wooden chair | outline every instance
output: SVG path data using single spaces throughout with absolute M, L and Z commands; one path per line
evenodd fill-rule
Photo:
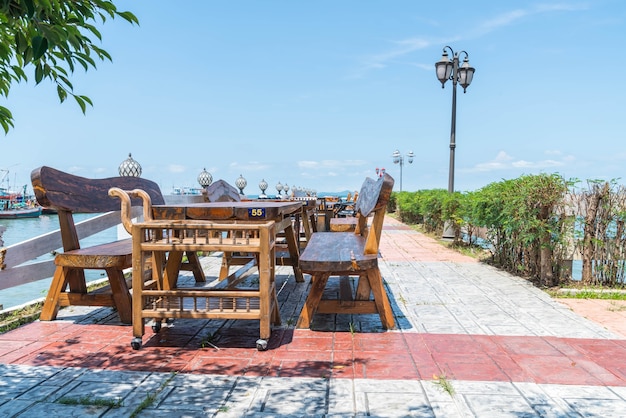
M 236 188 L 225 181 L 220 179 L 210 184 L 205 188 L 206 194 L 206 200 L 209 202 L 232 201 L 241 201 L 241 195 Z
M 150 180 L 137 177 L 118 177 L 98 179 L 89 179 L 44 166 L 31 171 L 31 179 L 35 195 L 40 205 L 57 210 L 62 242 L 63 252 L 55 255 L 55 272 L 42 309 L 40 320 L 54 320 L 60 307 L 74 305 L 97 306 L 112 306 L 116 308 L 121 321 L 125 323 L 132 323 L 131 298 L 128 284 L 124 276 L 124 269 L 132 268 L 132 242 L 130 238 L 83 248 L 75 226 L 73 213 L 98 213 L 115 212 L 121 223 L 119 202 L 109 197 L 108 192 L 111 187 L 130 189 L 140 188 L 146 191 L 154 202 L 161 204 L 165 202 L 158 185 Z M 92 292 L 88 291 L 85 278 L 85 269 L 105 270 L 110 284 L 107 288 Z M 193 253 L 190 260 L 199 270 L 199 262 Z M 141 199 L 133 199 L 132 206 L 142 206 Z
M 393 188 L 394 180 L 389 174 L 385 175 L 377 180 L 367 178 L 363 184 L 356 204 L 357 216 L 356 228 L 354 232 L 318 232 L 313 234 L 310 241 L 300 257 L 300 266 L 302 271 L 311 275 L 311 287 L 297 324 L 297 328 L 308 328 L 315 313 L 361 314 L 378 313 L 384 328 L 389 329 L 394 327 L 394 318 L 378 266 L 378 251 L 386 208 Z M 340 276 L 339 299 L 321 299 L 329 279 L 333 276 Z M 352 288 L 349 276 L 358 276 L 358 280 L 356 290 Z M 369 215 L 373 215 L 371 225 L 367 226 Z

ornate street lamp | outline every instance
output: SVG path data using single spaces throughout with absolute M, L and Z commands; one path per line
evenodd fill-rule
M 263 178 L 259 185 L 258 185 L 262 193 L 259 196 L 259 198 L 267 198 L 267 194 L 266 196 L 265 191 L 268 187 L 268 184 Z
M 399 164 L 400 168 L 400 191 L 402 191 L 402 180 L 403 174 L 404 156 L 401 155 L 400 151 L 396 149 L 392 155 L 393 160 L 394 164 Z M 410 151 L 405 155 L 408 157 L 408 164 L 412 164 L 414 156 L 414 152 Z
M 449 169 L 448 192 L 453 194 L 454 190 L 454 175 L 455 153 L 456 142 L 455 138 L 456 124 L 456 89 L 457 83 L 461 84 L 464 93 L 466 92 L 466 88 L 471 84 L 475 69 L 469 65 L 469 57 L 467 51 L 462 51 L 459 53 L 455 53 L 450 46 L 444 46 L 441 60 L 435 64 L 437 78 L 441 83 L 443 89 L 447 80 L 452 80 L 453 84 L 452 93 L 452 112 L 450 142 L 450 160 Z M 454 238 L 454 233 L 448 220 L 444 229 L 443 238 Z M 463 64 L 459 67 L 459 58 L 460 54 L 465 54 Z M 449 50 L 454 58 L 450 59 L 447 50 Z
M 459 53 L 455 53 L 450 46 L 443 47 L 442 59 L 435 64 L 437 77 L 444 89 L 447 80 L 452 80 L 453 84 L 452 93 L 452 113 L 450 143 L 450 163 L 448 189 L 450 193 L 454 193 L 454 174 L 455 150 L 456 144 L 455 140 L 456 120 L 456 87 L 458 82 L 462 85 L 464 94 L 466 92 L 466 88 L 471 84 L 475 70 L 474 68 L 469 66 L 469 57 L 466 51 L 462 51 Z M 465 55 L 462 66 L 459 67 L 459 57 L 460 53 Z M 447 49 L 453 55 L 453 59 L 449 59 Z
M 198 175 L 197 180 L 201 187 L 205 188 L 211 185 L 213 179 L 211 174 L 204 168 L 202 172 Z
M 241 195 L 245 194 L 244 193 L 243 190 L 246 186 L 247 184 L 247 180 L 240 174 L 239 178 L 236 179 L 235 183 L 236 187 L 239 189 Z
M 278 193 L 278 197 L 282 196 L 281 195 L 282 189 L 283 191 L 283 186 L 280 182 L 280 180 L 276 185 L 275 187 Z
M 142 167 L 137 161 L 133 159 L 130 152 L 128 158 L 119 165 L 118 170 L 119 176 L 130 177 L 140 177 L 142 173 Z

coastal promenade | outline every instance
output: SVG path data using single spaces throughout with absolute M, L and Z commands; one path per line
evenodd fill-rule
M 141 351 L 131 350 L 132 327 L 120 324 L 110 308 L 71 307 L 61 310 L 58 321 L 30 323 L 0 336 L 0 416 L 5 417 L 242 417 L 406 417 L 626 417 L 626 307 L 620 302 L 587 303 L 555 299 L 523 280 L 449 249 L 387 216 L 380 246 L 380 264 L 395 315 L 397 330 L 383 331 L 378 315 L 316 315 L 310 331 L 293 329 L 310 283 L 296 283 L 291 268 L 277 267 L 277 283 L 282 325 L 274 328 L 267 351 L 257 352 L 258 321 L 175 320 L 156 334 L 148 326 Z M 217 273 L 221 259 L 214 255 L 201 260 L 206 271 Z M 194 283 L 192 274 L 186 271 L 180 281 Z

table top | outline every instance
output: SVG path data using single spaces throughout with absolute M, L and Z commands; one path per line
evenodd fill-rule
M 156 219 L 186 219 L 209 220 L 278 220 L 288 215 L 292 215 L 300 212 L 303 206 L 303 201 L 284 201 L 262 200 L 256 200 L 252 201 L 222 202 L 185 203 L 166 205 L 152 205 L 153 217 Z

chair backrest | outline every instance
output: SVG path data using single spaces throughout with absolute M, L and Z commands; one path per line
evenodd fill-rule
M 358 194 L 358 198 L 355 204 L 355 209 L 357 213 L 357 225 L 355 229 L 355 234 L 359 234 L 367 237 L 365 250 L 365 254 L 376 254 L 378 251 L 385 213 L 393 189 L 394 179 L 387 173 L 375 180 L 370 178 L 366 178 Z M 370 227 L 368 228 L 367 219 L 373 213 L 373 219 Z
M 31 171 L 31 181 L 37 201 L 41 206 L 57 210 L 63 245 L 65 251 L 81 248 L 72 213 L 102 213 L 120 211 L 120 205 L 119 200 L 109 197 L 109 190 L 116 187 L 125 190 L 140 189 L 145 191 L 150 198 L 153 204 L 164 204 L 165 202 L 159 186 L 153 181 L 138 177 L 118 177 L 91 179 L 71 174 L 47 166 L 43 166 Z M 143 206 L 142 198 L 133 198 L 131 204 L 133 206 Z
M 235 187 L 223 180 L 219 179 L 210 185 L 206 187 L 206 197 L 209 202 L 239 201 L 241 201 L 241 195 Z
M 164 204 L 164 198 L 158 185 L 153 181 L 138 177 L 117 177 L 92 179 L 78 176 L 45 166 L 32 170 L 31 181 L 37 201 L 41 206 L 48 207 L 58 210 L 79 213 L 101 213 L 120 210 L 120 204 L 118 200 L 110 197 L 108 193 L 110 188 L 115 187 L 127 190 L 134 189 L 142 189 L 148 193 L 153 204 Z M 139 206 L 143 203 L 141 199 L 133 199 L 132 206 Z

